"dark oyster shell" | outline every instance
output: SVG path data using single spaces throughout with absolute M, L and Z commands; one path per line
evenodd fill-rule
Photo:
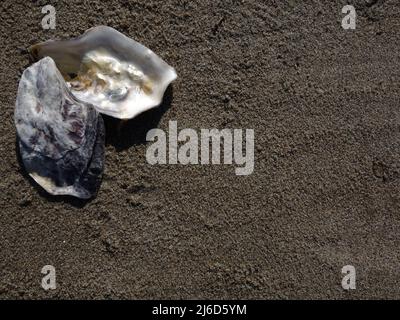
M 77 100 L 68 89 L 62 76 L 51 58 L 46 57 L 25 70 L 19 84 L 15 113 L 15 122 L 18 134 L 21 158 L 26 170 L 33 179 L 49 193 L 55 195 L 69 195 L 85 199 L 91 198 L 96 194 L 101 182 L 104 160 L 105 129 L 102 118 L 92 105 Z

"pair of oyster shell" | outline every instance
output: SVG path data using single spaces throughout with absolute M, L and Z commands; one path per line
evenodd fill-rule
M 103 170 L 105 130 L 103 120 L 99 113 L 122 119 L 130 119 L 143 112 L 160 104 L 167 86 L 177 78 L 176 71 L 153 52 L 147 48 L 110 27 L 101 26 L 90 29 L 78 38 L 62 41 L 49 41 L 32 46 L 29 50 L 32 56 L 38 61 L 24 71 L 19 84 L 15 112 L 15 119 L 22 162 L 30 176 L 49 193 L 55 195 L 69 195 L 85 199 L 91 198 L 96 194 L 100 184 Z

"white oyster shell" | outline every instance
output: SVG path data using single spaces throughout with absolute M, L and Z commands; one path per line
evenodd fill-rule
M 49 193 L 55 195 L 69 195 L 86 199 L 95 195 L 100 184 L 103 170 L 104 156 L 104 126 L 102 118 L 91 105 L 78 101 L 69 91 L 63 78 L 51 57 L 46 57 L 31 66 L 24 71 L 19 84 L 15 112 L 15 123 L 19 140 L 19 149 L 25 169 L 34 180 Z
M 169 84 L 177 78 L 175 70 L 148 48 L 129 38 L 111 27 L 101 26 L 87 30 L 82 36 L 74 39 L 59 41 L 49 41 L 32 46 L 29 50 L 36 59 L 48 56 L 53 58 L 57 66 L 67 81 L 72 93 L 80 100 L 92 104 L 99 112 L 121 119 L 130 119 L 147 110 L 157 106 L 161 103 L 165 91 Z

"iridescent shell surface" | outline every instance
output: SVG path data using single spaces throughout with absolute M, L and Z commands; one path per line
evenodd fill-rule
M 30 52 L 37 60 L 47 56 L 52 58 L 63 75 L 73 94 L 80 100 L 91 104 L 101 113 L 122 119 L 130 119 L 145 111 L 161 104 L 165 91 L 170 83 L 177 78 L 176 71 L 152 51 L 134 40 L 129 38 L 111 27 L 99 26 L 88 30 L 81 36 L 75 39 L 43 42 L 31 47 Z

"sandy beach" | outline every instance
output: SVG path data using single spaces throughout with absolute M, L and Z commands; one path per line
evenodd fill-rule
M 207 0 L 199 1 L 180 0 L 40 1 L 3 0 L 0 5 L 0 36 L 2 45 L 0 64 L 0 104 L 0 299 L 339 299 L 400 298 L 400 4 L 398 0 L 312 1 Z M 98 24 L 110 26 L 148 47 L 176 69 L 179 78 L 168 88 L 160 107 L 148 111 L 120 126 L 119 120 L 104 116 L 106 128 L 105 172 L 98 196 L 90 201 L 50 196 L 31 181 L 18 160 L 14 111 L 19 79 L 30 62 L 25 48 L 40 41 L 75 37 Z M 168 132 L 170 121 L 176 121 L 178 129 L 254 129 L 254 163 L 253 174 L 237 176 L 234 164 L 208 165 L 148 164 L 145 153 L 151 143 L 145 140 L 149 129 L 158 128 Z M 356 30 L 343 30 L 341 7 L 352 3 L 358 12 Z M 57 273 L 57 289 L 45 291 L 41 286 L 41 268 L 53 264 Z M 357 269 L 357 290 L 342 289 L 342 268 L 351 264 Z M 41 8 L 49 3 L 56 8 L 56 30 L 43 30 Z

